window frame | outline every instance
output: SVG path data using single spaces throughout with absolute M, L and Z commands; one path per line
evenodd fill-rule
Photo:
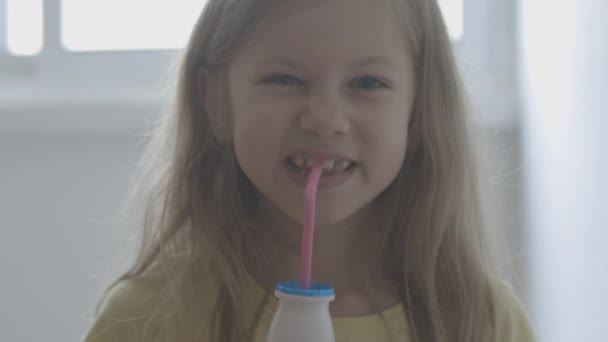
M 97 52 L 71 52 L 62 48 L 60 33 L 60 0 L 44 0 L 44 39 L 42 51 L 36 56 L 10 56 L 6 48 L 6 31 L 0 40 L 0 119 L 5 123 L 5 129 L 40 130 L 42 126 L 54 127 L 63 131 L 82 128 L 84 123 L 93 129 L 131 132 L 139 130 L 137 124 L 157 112 L 171 90 L 164 82 L 169 80 L 158 75 L 167 75 L 167 69 L 179 58 L 180 50 L 107 51 Z M 462 68 L 464 79 L 475 102 L 474 109 L 480 113 L 478 121 L 492 125 L 512 125 L 516 122 L 517 94 L 514 76 L 514 3 L 510 0 L 498 0 L 490 2 L 483 0 L 463 0 L 463 37 L 454 44 L 456 56 Z M 124 114 L 117 114 L 116 120 L 97 113 L 108 113 L 113 108 L 123 108 L 128 118 Z M 49 108 L 53 109 L 56 115 L 52 120 L 39 114 Z M 5 13 L 6 0 L 0 0 L 0 20 Z M 84 112 L 81 108 L 96 109 Z M 74 120 L 81 124 L 71 124 Z

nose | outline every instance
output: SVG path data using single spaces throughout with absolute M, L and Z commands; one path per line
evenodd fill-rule
M 337 99 L 333 99 L 328 96 L 322 97 L 318 95 L 311 95 L 308 107 L 299 117 L 299 123 L 301 128 L 313 132 L 323 138 L 327 138 L 336 135 L 347 133 L 350 129 L 350 123 L 345 112 L 345 106 Z

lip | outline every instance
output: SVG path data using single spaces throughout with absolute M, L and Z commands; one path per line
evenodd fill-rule
M 342 154 L 336 153 L 336 152 L 316 150 L 296 150 L 286 155 L 285 158 L 286 159 L 294 155 L 305 155 L 311 157 L 318 162 L 322 162 L 325 160 L 348 160 L 352 162 L 356 162 L 354 159 Z
M 335 189 L 343 185 L 353 177 L 353 175 L 357 170 L 358 166 L 356 164 L 352 169 L 342 172 L 334 174 L 326 175 L 322 175 L 319 181 L 318 186 L 318 191 L 327 191 Z M 295 182 L 299 186 L 306 187 L 308 181 L 309 175 L 308 173 L 299 172 L 295 170 L 291 167 L 286 160 L 283 164 L 290 179 Z

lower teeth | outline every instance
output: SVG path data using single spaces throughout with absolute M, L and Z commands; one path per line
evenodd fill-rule
M 338 171 L 332 171 L 324 169 L 323 170 L 321 176 L 325 176 L 343 173 L 348 171 L 351 167 L 346 168 L 346 169 Z M 300 173 L 306 174 L 310 173 L 311 169 L 309 168 L 304 168 L 291 165 L 290 166 L 296 171 Z
M 321 176 L 325 176 L 342 173 L 350 171 L 353 167 L 353 164 L 350 164 L 348 167 L 343 170 L 337 171 L 323 169 Z M 303 167 L 294 165 L 292 162 L 288 162 L 289 166 L 296 171 L 300 173 L 307 174 L 311 172 L 311 168 L 307 167 Z

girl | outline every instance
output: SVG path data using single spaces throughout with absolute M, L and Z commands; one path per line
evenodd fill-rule
M 278 301 L 272 295 L 274 285 L 281 280 L 298 279 L 300 230 L 303 214 L 303 185 L 311 161 L 323 162 L 325 168 L 318 191 L 313 279 L 333 285 L 338 295 L 330 307 L 337 341 L 406 341 L 410 342 L 533 341 L 524 311 L 509 285 L 496 278 L 485 254 L 473 157 L 470 148 L 463 95 L 446 30 L 435 0 L 209 0 L 194 30 L 181 67 L 176 111 L 163 119 L 146 155 L 140 187 L 147 198 L 143 242 L 135 265 L 111 286 L 100 306 L 97 320 L 85 339 L 91 341 L 264 341 Z

